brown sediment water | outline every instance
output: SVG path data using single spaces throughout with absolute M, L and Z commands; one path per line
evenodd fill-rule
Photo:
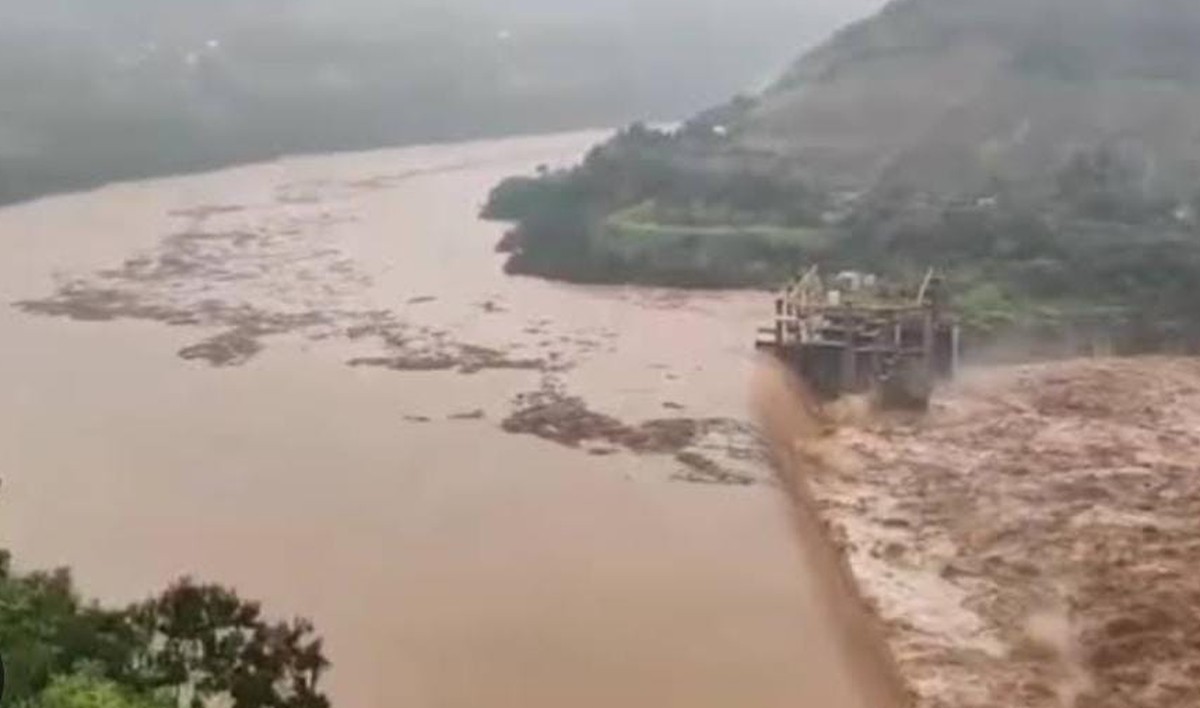
M 822 638 L 821 650 L 846 672 L 845 680 L 824 682 L 820 704 L 842 708 L 903 708 L 912 705 L 912 698 L 890 648 L 883 623 L 868 602 L 844 552 L 827 526 L 818 498 L 813 493 L 813 479 L 825 471 L 825 465 L 815 462 L 813 454 L 827 434 L 824 416 L 815 415 L 819 404 L 805 383 L 779 362 L 764 358 L 754 386 L 757 415 L 770 446 L 772 460 L 781 485 L 791 502 L 796 544 L 801 551 L 808 586 L 806 615 L 816 626 L 814 634 Z
M 768 476 L 745 424 L 750 336 L 764 306 L 755 293 L 686 293 L 640 288 L 585 288 L 503 276 L 494 248 L 505 227 L 475 219 L 488 188 L 506 175 L 573 160 L 602 135 L 589 133 L 294 159 L 201 175 L 127 184 L 0 209 L 0 540 L 26 568 L 70 564 L 84 590 L 113 603 L 136 599 L 184 573 L 230 583 L 278 613 L 309 615 L 327 637 L 335 704 L 360 707 L 816 706 L 815 686 L 843 674 L 837 658 L 826 653 L 781 497 L 771 485 L 694 485 L 677 480 L 760 482 Z M 545 390 L 573 402 L 585 428 L 571 446 L 549 434 L 512 435 L 501 426 Z

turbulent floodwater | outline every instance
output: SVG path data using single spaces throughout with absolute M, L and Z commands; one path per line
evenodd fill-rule
M 277 613 L 309 615 L 325 635 L 335 667 L 328 685 L 338 706 L 520 707 L 796 705 L 805 695 L 804 673 L 822 668 L 807 648 L 799 568 L 779 499 L 770 486 L 691 485 L 676 478 L 696 472 L 673 454 L 620 433 L 582 438 L 575 449 L 538 436 L 509 434 L 500 425 L 530 393 L 549 391 L 632 429 L 649 419 L 744 420 L 749 338 L 767 303 L 755 294 L 687 294 L 635 288 L 581 288 L 503 276 L 493 246 L 503 228 L 474 217 L 490 186 L 506 175 L 575 159 L 600 135 L 574 134 L 289 160 L 202 175 L 115 186 L 0 210 L 0 539 L 26 568 L 70 564 L 85 591 L 111 601 L 135 600 L 185 573 L 233 584 Z M 739 467 L 735 478 L 750 482 L 762 473 L 742 443 L 696 435 L 689 450 Z

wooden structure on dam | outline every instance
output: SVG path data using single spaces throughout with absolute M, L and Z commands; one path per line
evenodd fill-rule
M 935 380 L 954 376 L 959 360 L 959 327 L 947 310 L 942 283 L 933 270 L 928 272 L 918 288 L 908 291 L 885 284 L 873 275 L 851 272 L 840 273 L 826 283 L 815 266 L 777 294 L 774 325 L 760 331 L 756 346 L 777 356 L 825 400 L 845 395 L 871 393 L 883 408 L 924 410 L 928 406 Z

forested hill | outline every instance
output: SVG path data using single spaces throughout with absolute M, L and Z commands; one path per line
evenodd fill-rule
M 621 0 L 617 1 L 479 0 L 0 0 L 0 204 L 52 191 L 87 187 L 106 181 L 196 169 L 278 155 L 619 124 L 637 119 L 672 120 L 718 101 L 744 85 L 764 81 L 785 64 L 797 41 L 813 43 L 843 19 L 865 13 L 877 1 L 802 3 L 780 0 Z
M 941 193 L 981 191 L 997 179 L 1046 185 L 1054 170 L 1081 148 L 1111 144 L 1142 164 L 1152 185 L 1164 189 L 1190 188 L 1200 174 L 1200 126 L 1193 119 L 1200 107 L 1200 2 L 1169 0 L 898 0 L 874 17 L 848 27 L 795 63 L 779 82 L 734 120 L 739 145 L 796 155 L 824 181 L 862 189 L 882 182 Z
M 577 169 L 511 180 L 497 188 L 485 213 L 518 224 L 504 242 L 511 271 L 575 280 L 727 287 L 773 285 L 807 264 L 877 270 L 908 278 L 932 265 L 944 268 L 970 319 L 984 329 L 1019 322 L 1105 318 L 1144 322 L 1200 323 L 1195 303 L 1200 292 L 1200 122 L 1200 4 L 1181 0 L 895 0 L 873 17 L 847 27 L 799 60 L 762 93 L 747 92 L 666 133 L 635 126 L 595 149 Z

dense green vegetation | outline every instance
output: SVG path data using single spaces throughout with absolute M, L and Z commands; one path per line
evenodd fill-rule
M 599 147 L 574 169 L 511 180 L 497 187 L 484 214 L 516 223 L 505 242 L 511 271 L 577 280 L 726 287 L 775 285 L 803 265 L 872 271 L 901 280 L 917 279 L 930 265 L 942 269 L 969 325 L 976 331 L 1094 328 L 1136 332 L 1136 342 L 1200 341 L 1200 311 L 1195 307 L 1200 277 L 1200 160 L 1192 117 L 1200 103 L 1200 54 L 1189 38 L 1200 32 L 1200 5 L 1172 0 L 1096 3 L 1085 0 L 896 0 L 874 17 L 846 28 L 795 63 L 782 79 L 760 94 L 734 99 L 668 134 L 635 126 Z
M 486 217 L 514 221 L 518 224 L 508 240 L 512 250 L 509 271 L 590 282 L 637 282 L 692 286 L 725 286 L 748 285 L 785 277 L 791 270 L 820 253 L 825 243 L 821 218 L 826 205 L 824 197 L 790 171 L 788 161 L 764 156 L 722 154 L 722 139 L 705 126 L 694 122 L 675 134 L 635 125 L 591 152 L 578 168 L 507 180 L 496 188 L 483 212 Z
M 1053 192 L 1038 196 L 996 180 L 986 193 L 948 198 L 897 189 L 843 196 L 798 177 L 789 159 L 733 150 L 709 128 L 695 123 L 674 134 L 634 126 L 592 152 L 578 168 L 507 180 L 495 189 L 484 215 L 517 222 L 507 239 L 510 271 L 589 282 L 631 282 L 710 287 L 773 286 L 806 264 L 819 263 L 827 269 L 865 269 L 900 280 L 915 280 L 931 265 L 944 271 L 968 325 L 977 332 L 1092 321 L 1144 326 L 1143 341 L 1154 336 L 1150 329 L 1193 328 L 1200 320 L 1194 301 L 1200 279 L 1200 237 L 1194 203 L 1149 193 L 1139 165 L 1111 148 L 1081 151 L 1058 170 Z
M 121 609 L 109 609 L 80 599 L 66 570 L 20 574 L 13 571 L 8 553 L 0 550 L 0 650 L 7 666 L 6 704 L 28 708 L 197 708 L 217 702 L 237 708 L 328 708 L 329 702 L 317 687 L 329 664 L 322 652 L 322 644 L 307 621 L 273 622 L 263 618 L 260 606 L 225 588 L 181 580 L 156 597 Z
M 784 61 L 796 42 L 814 41 L 839 17 L 870 0 L 858 0 L 835 12 L 818 12 L 785 0 L 592 2 L 452 0 L 103 0 L 0 0 L 0 94 L 5 97 L 0 117 L 0 204 L 53 191 L 90 187 L 111 180 L 187 171 L 287 154 L 613 125 L 640 118 L 670 118 L 688 113 L 758 78 Z

